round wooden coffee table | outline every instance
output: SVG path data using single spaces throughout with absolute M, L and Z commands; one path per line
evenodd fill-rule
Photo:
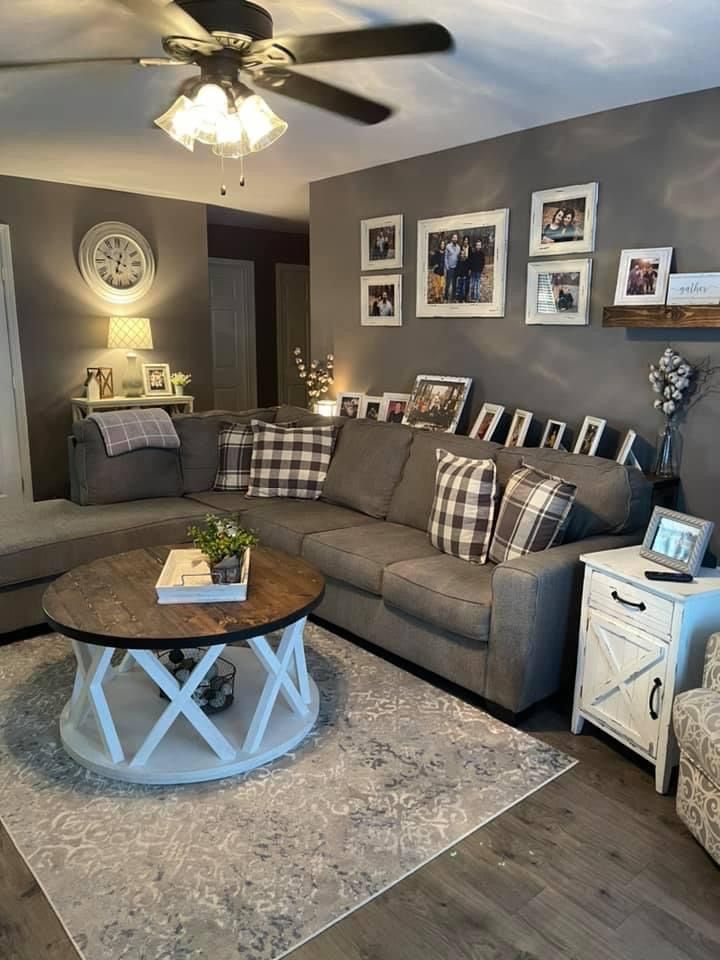
M 307 615 L 319 604 L 324 592 L 324 578 L 304 561 L 264 547 L 253 549 L 247 601 L 221 604 L 158 604 L 154 587 L 171 546 L 131 551 L 80 566 L 57 579 L 44 593 L 43 608 L 49 625 L 71 639 L 78 666 L 72 696 L 61 713 L 60 732 L 64 747 L 80 764 L 108 777 L 149 784 L 187 783 L 221 778 L 249 770 L 292 750 L 312 729 L 319 711 L 319 692 L 306 667 L 302 635 Z M 193 698 L 193 694 L 221 653 L 236 666 L 234 701 L 226 711 L 208 716 Z M 182 686 L 156 655 L 159 650 L 208 648 Z M 284 630 L 276 650 L 265 637 L 268 633 Z M 111 663 L 116 650 L 126 651 L 120 663 Z

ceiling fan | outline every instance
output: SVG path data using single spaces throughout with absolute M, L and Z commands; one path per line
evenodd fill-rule
M 182 83 L 174 104 L 153 122 L 191 151 L 196 141 L 207 144 L 222 158 L 240 158 L 269 146 L 287 130 L 287 123 L 279 118 L 259 95 L 239 78 L 241 73 L 256 88 L 265 89 L 365 124 L 377 124 L 392 115 L 390 107 L 294 71 L 293 66 L 314 63 L 450 51 L 453 47 L 452 37 L 444 27 L 431 21 L 300 36 L 273 36 L 273 21 L 270 12 L 249 0 L 117 0 L 159 34 L 167 57 L 100 57 L 0 63 L 0 69 L 28 69 L 76 64 L 119 63 L 153 66 L 199 67 L 200 73 Z

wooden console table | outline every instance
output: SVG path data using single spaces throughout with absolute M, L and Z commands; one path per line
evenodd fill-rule
M 73 422 L 81 420 L 95 412 L 136 408 L 146 408 L 153 407 L 165 409 L 172 415 L 179 413 L 192 413 L 194 409 L 194 397 L 185 395 L 181 396 L 171 396 L 115 397 L 92 401 L 86 398 L 78 397 L 71 398 L 72 414 Z

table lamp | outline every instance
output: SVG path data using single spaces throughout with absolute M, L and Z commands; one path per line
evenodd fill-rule
M 153 342 L 150 322 L 149 318 L 131 317 L 109 317 L 108 349 L 124 349 L 128 351 L 126 355 L 127 365 L 121 384 L 124 397 L 142 397 L 144 392 L 142 374 L 137 362 L 137 354 L 133 351 L 153 349 Z

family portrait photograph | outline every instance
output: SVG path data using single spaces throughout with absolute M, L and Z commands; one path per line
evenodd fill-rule
M 381 422 L 394 423 L 402 423 L 404 418 L 407 406 L 410 399 L 410 394 L 384 392 L 378 418 Z
M 146 396 L 169 396 L 173 394 L 173 389 L 170 380 L 170 369 L 169 364 L 158 364 L 144 363 L 142 366 L 144 392 Z
M 587 259 L 558 262 L 532 262 L 528 264 L 526 307 L 526 324 L 586 325 L 589 321 L 589 298 L 592 261 Z
M 415 383 L 403 419 L 403 423 L 417 428 L 435 431 L 455 432 L 470 390 L 472 379 L 460 377 L 445 377 L 429 375 L 417 375 Z
M 504 315 L 509 212 L 507 209 L 420 221 L 418 227 L 417 316 L 437 317 L 458 315 L 471 317 Z
M 579 252 L 590 252 L 594 251 L 596 213 L 598 193 L 598 183 L 584 184 L 535 192 L 532 196 L 531 213 L 531 225 L 529 251 L 530 256 L 566 255 Z
M 361 221 L 361 247 L 362 253 L 361 270 L 374 270 L 397 269 L 401 268 L 403 264 L 402 240 L 403 234 L 403 216 L 399 214 Z
M 621 254 L 614 304 L 623 305 L 664 304 L 666 299 L 673 247 L 623 250 Z
M 368 326 L 402 326 L 402 276 L 398 274 L 379 277 L 361 276 L 361 324 Z

